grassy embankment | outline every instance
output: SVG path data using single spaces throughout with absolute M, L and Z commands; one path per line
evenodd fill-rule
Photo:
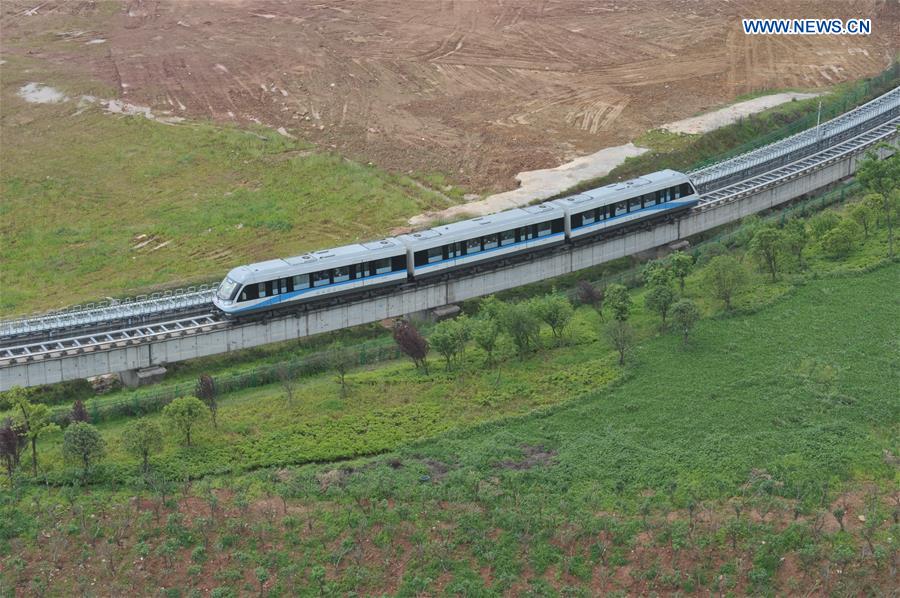
M 900 84 L 900 62 L 894 62 L 891 67 L 879 75 L 868 79 L 837 85 L 821 97 L 792 101 L 744 118 L 739 122 L 702 135 L 680 134 L 657 129 L 649 131 L 634 141 L 636 145 L 651 149 L 647 153 L 628 159 L 605 176 L 584 181 L 560 194 L 562 196 L 614 182 L 634 178 L 646 173 L 666 168 L 671 168 L 682 172 L 701 167 L 758 148 L 816 125 L 820 100 L 822 104 L 821 118 L 823 122 L 839 115 L 884 93 Z M 735 102 L 763 95 L 757 93 L 739 97 Z M 774 89 L 765 93 L 777 93 Z
M 114 97 L 108 89 L 51 70 L 39 62 L 11 56 L 3 67 L 0 159 L 4 162 L 0 178 L 2 242 L 0 257 L 2 263 L 0 309 L 5 315 L 60 307 L 107 296 L 129 295 L 158 288 L 220 279 L 228 269 L 241 263 L 384 236 L 408 217 L 427 209 L 446 206 L 446 199 L 408 177 L 391 174 L 329 154 L 316 152 L 306 142 L 289 139 L 262 127 L 247 130 L 191 121 L 169 126 L 137 116 L 125 117 L 107 114 L 96 104 L 78 107 L 80 96 Z M 35 81 L 54 86 L 73 99 L 53 104 L 29 104 L 16 94 L 23 85 Z
M 897 378 L 898 263 L 877 266 L 885 250 L 883 230 L 844 261 L 833 261 L 812 248 L 806 272 L 788 271 L 773 285 L 757 272 L 729 317 L 704 294 L 697 272 L 689 277 L 686 294 L 700 302 L 706 315 L 686 349 L 674 335 L 657 333 L 657 320 L 642 310 L 641 289 L 636 289 L 634 323 L 644 338 L 624 369 L 618 369 L 605 340 L 598 340 L 596 314 L 580 307 L 566 343 L 522 360 L 505 359 L 499 373 L 485 370 L 478 349 L 470 349 L 461 370 L 446 374 L 436 363 L 427 377 L 404 361 L 353 372 L 346 400 L 330 375 L 308 380 L 288 406 L 275 385 L 225 397 L 219 410 L 220 432 L 205 431 L 194 448 L 179 448 L 171 438 L 153 466 L 176 476 L 273 465 L 255 473 L 213 477 L 164 498 L 135 486 L 99 485 L 84 493 L 25 486 L 5 493 L 3 582 L 24 592 L 88 586 L 94 580 L 114 591 L 145 591 L 151 588 L 221 588 L 218 593 L 259 591 L 278 594 L 464 592 L 477 595 L 532 591 L 584 595 L 615 591 L 789 592 L 814 586 L 850 593 L 890 588 L 890 562 L 898 557 L 890 515 L 897 478 Z M 104 475 L 115 479 L 136 467 L 119 449 L 121 420 L 99 425 L 110 446 Z M 394 452 L 341 465 L 284 468 L 286 463 L 386 450 Z M 57 438 L 41 443 L 44 469 L 56 469 Z M 408 443 L 434 433 L 440 440 Z M 538 407 L 526 416 L 502 418 Z

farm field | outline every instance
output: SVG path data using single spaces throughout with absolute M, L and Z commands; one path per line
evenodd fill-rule
M 141 482 L 137 462 L 122 451 L 123 418 L 97 423 L 108 444 L 105 460 L 90 476 L 91 486 L 74 491 L 57 483 L 77 481 L 59 460 L 59 434 L 41 440 L 41 469 L 49 473 L 50 488 L 23 483 L 1 491 L 0 589 L 55 593 L 59 587 L 88 588 L 92 580 L 119 592 L 234 595 L 251 592 L 272 595 L 370 594 L 581 595 L 658 592 L 791 593 L 817 585 L 830 594 L 879 593 L 891 588 L 895 560 L 898 409 L 896 359 L 899 265 L 885 258 L 885 230 L 876 227 L 844 258 L 829 257 L 812 241 L 803 267 L 787 262 L 777 283 L 755 271 L 728 314 L 704 292 L 705 257 L 723 250 L 714 243 L 705 248 L 685 290 L 705 314 L 685 347 L 676 334 L 659 332 L 659 320 L 645 309 L 646 288 L 634 289 L 631 321 L 641 340 L 620 368 L 592 308 L 579 307 L 562 341 L 543 330 L 543 349 L 522 359 L 501 351 L 497 366 L 485 368 L 485 355 L 473 346 L 449 373 L 435 358 L 427 375 L 403 360 L 350 371 L 346 397 L 331 373 L 310 377 L 298 384 L 290 401 L 278 383 L 224 395 L 218 411 L 218 432 L 205 423 L 187 448 L 167 432 L 165 448 L 150 464 L 173 482 Z M 730 236 L 731 253 L 740 260 L 756 221 Z M 816 231 L 837 214 L 854 213 L 852 204 L 814 216 L 809 227 Z M 864 317 L 852 315 L 860 303 L 869 306 Z

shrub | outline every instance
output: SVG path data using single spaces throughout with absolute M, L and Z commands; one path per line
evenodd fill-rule
M 855 221 L 848 219 L 844 219 L 835 227 L 826 232 L 822 238 L 820 243 L 826 254 L 833 258 L 838 258 L 846 256 L 852 251 L 854 244 L 860 233 L 860 227 Z
M 63 436 L 62 453 L 66 460 L 81 463 L 83 475 L 87 476 L 91 463 L 100 459 L 105 454 L 105 442 L 93 425 L 82 422 L 76 422 L 66 428 Z
M 731 256 L 721 255 L 712 259 L 706 267 L 703 273 L 703 280 L 705 285 L 714 297 L 722 301 L 725 305 L 726 309 L 730 310 L 732 306 L 731 302 L 734 295 L 746 282 L 746 272 L 741 263 Z

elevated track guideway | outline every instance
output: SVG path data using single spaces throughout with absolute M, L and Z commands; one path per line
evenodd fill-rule
M 481 271 L 463 272 L 458 277 L 405 285 L 379 295 L 313 305 L 285 314 L 276 313 L 253 322 L 230 322 L 212 309 L 213 285 L 118 302 L 109 302 L 0 323 L 0 391 L 16 385 L 30 386 L 142 368 L 310 335 L 432 308 L 559 275 L 669 243 L 786 202 L 851 176 L 861 155 L 884 141 L 895 146 L 900 135 L 900 87 L 882 96 L 815 129 L 811 129 L 743 155 L 688 173 L 701 194 L 701 203 L 677 222 L 599 240 L 589 245 L 564 246 L 526 260 Z

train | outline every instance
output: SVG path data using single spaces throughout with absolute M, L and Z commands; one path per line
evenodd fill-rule
M 473 268 L 543 251 L 558 245 L 597 241 L 638 225 L 650 225 L 688 210 L 699 202 L 699 195 L 688 177 L 673 170 L 662 170 L 630 180 L 612 184 L 558 199 L 379 240 L 312 252 L 297 256 L 244 265 L 232 269 L 218 287 L 213 300 L 215 307 L 230 318 L 316 303 L 322 300 L 381 289 L 440 276 L 451 276 Z

